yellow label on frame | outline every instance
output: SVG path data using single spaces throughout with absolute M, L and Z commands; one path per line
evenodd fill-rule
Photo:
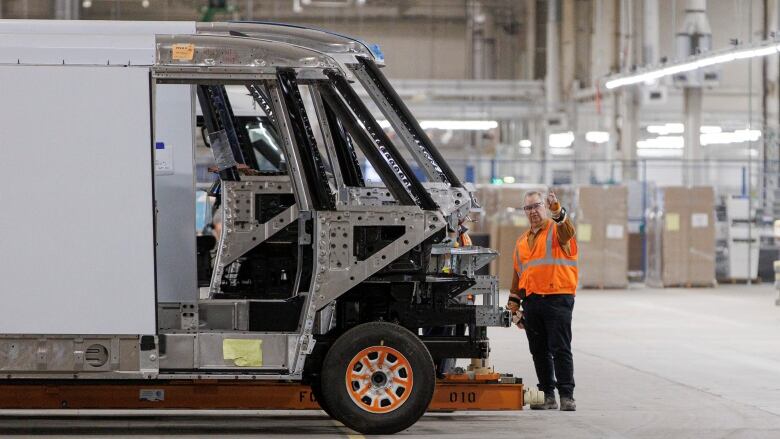
M 667 213 L 665 217 L 665 223 L 667 231 L 679 231 L 680 227 L 680 215 L 677 213 Z
M 172 44 L 172 59 L 182 61 L 189 61 L 193 60 L 194 56 L 195 46 L 194 44 Z
M 576 239 L 580 242 L 590 242 L 592 238 L 592 228 L 591 224 L 586 224 L 582 223 L 577 226 L 576 231 Z
M 262 340 L 254 339 L 223 339 L 223 360 L 233 360 L 235 365 L 241 367 L 259 367 L 263 366 L 262 347 L 261 349 Z

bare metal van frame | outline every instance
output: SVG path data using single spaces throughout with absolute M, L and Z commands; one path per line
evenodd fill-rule
M 457 179 L 376 68 L 376 61 L 365 45 L 345 43 L 338 53 L 328 54 L 299 44 L 311 44 L 319 34 L 303 30 L 287 41 L 274 41 L 272 32 L 266 29 L 260 38 L 251 37 L 251 25 L 229 25 L 198 29 L 212 34 L 157 36 L 156 63 L 151 69 L 152 97 L 158 84 L 263 84 L 268 92 L 283 142 L 284 154 L 290 164 L 288 177 L 246 177 L 234 182 L 223 182 L 223 212 L 225 223 L 210 292 L 219 292 L 219 271 L 281 228 L 297 221 L 301 224 L 298 245 L 312 247 L 311 280 L 304 286 L 298 270 L 295 289 L 306 296 L 297 332 L 251 332 L 247 324 L 250 300 L 205 299 L 194 303 L 158 303 L 158 335 L 0 335 L 0 343 L 9 344 L 13 356 L 0 369 L 1 378 L 137 379 L 141 378 L 186 379 L 207 377 L 217 379 L 302 379 L 306 358 L 315 347 L 315 336 L 327 332 L 332 324 L 335 300 L 397 258 L 431 237 L 456 227 L 475 205 L 472 192 Z M 346 186 L 337 160 L 331 160 L 337 185 L 334 209 L 327 211 L 313 209 L 311 187 L 314 176 L 306 174 L 289 116 L 290 110 L 279 84 L 279 69 L 288 69 L 295 80 L 329 87 L 325 94 L 315 87 L 313 97 L 319 122 L 326 124 L 322 100 L 338 98 L 337 92 L 348 101 L 349 79 L 361 82 L 430 181 L 421 184 L 405 164 L 403 156 L 389 142 L 390 151 L 383 152 L 397 162 L 396 172 L 414 202 L 404 203 L 389 188 L 363 188 Z M 484 297 L 483 305 L 472 305 L 475 327 L 508 326 L 508 314 L 498 307 L 497 286 L 493 277 L 475 276 L 475 272 L 497 255 L 492 250 L 475 248 L 472 252 L 457 251 L 440 245 L 432 253 L 436 258 L 445 255 L 458 260 L 458 273 L 475 279 L 473 290 Z M 237 201 L 250 194 L 292 193 L 296 204 L 264 223 L 239 231 Z M 348 252 L 333 251 L 353 245 L 350 233 L 356 226 L 381 226 L 402 225 L 406 231 L 391 244 L 359 262 Z M 263 367 L 233 366 L 222 357 L 223 340 L 246 338 L 263 340 Z M 365 125 L 373 118 L 360 103 L 339 101 Z M 174 59 L 174 46 L 193 49 L 192 59 Z M 326 151 L 336 154 L 334 142 L 323 128 Z M 440 349 L 448 350 L 449 341 L 431 340 Z M 487 356 L 486 339 L 474 352 Z M 242 35 L 223 35 L 227 32 L 247 32 Z M 423 282 L 440 280 L 433 276 Z M 302 225 L 311 224 L 311 233 Z

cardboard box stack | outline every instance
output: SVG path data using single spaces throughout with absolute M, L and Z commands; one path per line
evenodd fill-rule
M 715 247 L 714 192 L 712 186 L 701 187 L 664 187 L 657 190 L 652 210 L 648 216 L 648 267 L 647 284 L 653 286 L 715 286 Z
M 522 210 L 510 208 L 499 214 L 494 217 L 491 223 L 491 247 L 499 252 L 499 257 L 492 262 L 491 270 L 491 274 L 498 277 L 500 289 L 509 289 L 511 286 L 514 270 L 513 254 L 516 241 L 529 227 L 529 223 L 527 218 Z
M 626 186 L 581 186 L 578 191 L 578 200 L 576 214 L 577 239 L 579 255 L 578 261 L 580 286 L 587 288 L 625 288 L 628 284 L 628 240 L 627 225 L 628 221 L 627 190 Z

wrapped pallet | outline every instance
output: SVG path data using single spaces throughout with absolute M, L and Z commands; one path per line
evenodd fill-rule
M 578 251 L 579 283 L 583 288 L 624 288 L 628 286 L 628 240 L 627 225 L 628 221 L 627 190 L 626 186 L 583 186 L 578 189 L 578 200 L 576 212 L 576 219 Z
M 653 206 L 648 215 L 648 264 L 647 285 L 660 287 L 681 286 L 715 286 L 715 233 L 714 210 L 714 192 L 712 186 L 700 187 L 665 187 L 657 189 L 653 202 Z

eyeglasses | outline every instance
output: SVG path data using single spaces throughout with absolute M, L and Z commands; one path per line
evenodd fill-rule
M 541 202 L 537 202 L 537 203 L 530 205 L 523 206 L 523 209 L 525 212 L 529 212 L 533 210 L 537 210 L 541 208 L 542 207 L 542 203 Z

